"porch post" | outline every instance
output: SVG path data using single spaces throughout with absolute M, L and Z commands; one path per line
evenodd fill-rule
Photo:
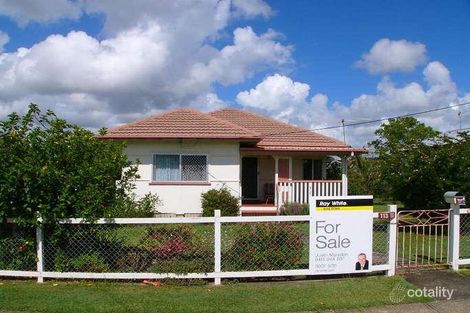
M 327 166 L 326 162 L 326 158 L 323 158 L 322 161 L 322 178 L 324 181 L 327 177 L 327 170 L 326 166 Z
M 241 153 L 239 153 L 239 177 L 238 175 L 239 179 L 239 201 L 240 209 L 241 207 L 243 198 L 242 195 L 242 159 L 243 157 Z M 241 209 L 239 210 L 239 214 L 241 217 Z
M 343 196 L 347 196 L 348 194 L 348 167 L 347 156 L 343 156 L 341 157 L 342 165 L 342 194 Z
M 279 181 L 278 170 L 278 165 L 279 157 L 277 156 L 273 156 L 275 161 L 275 187 L 274 203 L 277 208 L 278 208 L 278 185 Z
M 293 161 L 292 157 L 290 157 L 288 158 L 289 162 L 289 180 L 292 180 L 293 178 Z

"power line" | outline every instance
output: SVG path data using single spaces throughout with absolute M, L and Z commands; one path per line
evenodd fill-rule
M 304 129 L 295 131 L 279 133 L 280 132 L 266 134 L 263 136 L 283 135 L 299 133 L 304 133 L 313 131 L 324 130 L 330 129 L 343 128 L 343 134 L 345 135 L 344 127 L 354 126 L 379 122 L 384 121 L 391 119 L 413 116 L 427 113 L 439 111 L 449 109 L 455 107 L 459 107 L 470 104 L 470 102 L 463 102 L 465 103 L 460 103 L 453 105 L 446 106 L 428 110 L 405 114 L 391 117 L 386 117 L 378 119 L 366 121 L 347 124 L 344 124 L 344 119 L 342 120 L 342 124 L 340 125 L 329 126 L 320 128 L 310 129 Z
M 470 130 L 470 127 L 462 128 L 461 127 L 458 129 L 449 130 L 444 132 L 443 133 L 461 132 L 462 131 Z
M 461 103 L 444 107 L 437 108 L 428 110 L 411 113 L 407 114 L 399 115 L 391 117 L 387 117 L 373 120 L 366 121 L 347 124 L 331 126 L 319 128 L 311 129 L 312 131 L 323 130 L 339 128 L 344 127 L 354 126 L 385 121 L 391 119 L 413 116 L 427 113 L 439 111 L 449 109 L 454 107 L 458 107 L 470 104 L 470 102 L 464 102 L 466 103 Z

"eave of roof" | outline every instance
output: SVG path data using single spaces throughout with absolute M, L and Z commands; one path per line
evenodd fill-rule
M 361 154 L 368 153 L 368 150 L 364 148 L 342 147 L 308 147 L 286 146 L 266 146 L 260 147 L 241 147 L 240 150 L 243 151 L 248 151 L 271 152 L 314 152 L 337 153 L 350 153 L 352 152 L 356 154 Z
M 228 141 L 251 142 L 256 142 L 261 139 L 258 137 L 224 137 L 220 136 L 218 137 L 213 137 L 207 136 L 209 137 L 200 136 L 196 137 L 192 136 L 169 136 L 165 137 L 161 136 L 157 137 L 147 136 L 127 136 L 109 135 L 103 136 L 97 135 L 96 138 L 100 140 L 121 140 L 125 141 L 134 140 L 145 140 L 154 141 L 177 140 L 219 140 Z

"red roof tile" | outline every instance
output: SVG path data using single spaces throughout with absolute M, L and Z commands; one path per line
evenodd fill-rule
M 336 139 L 314 132 L 310 130 L 292 125 L 264 116 L 251 112 L 235 109 L 224 109 L 209 113 L 204 113 L 188 108 L 184 108 L 155 115 L 129 123 L 119 127 L 109 129 L 106 135 L 97 138 L 110 139 L 211 139 L 249 141 L 256 142 L 256 146 L 247 149 L 278 151 L 309 151 L 338 152 L 366 152 L 366 150 L 353 148 Z
M 345 151 L 365 152 L 365 149 L 352 148 L 341 141 L 312 131 L 307 129 L 288 124 L 274 119 L 251 112 L 235 109 L 224 109 L 210 113 L 213 116 L 241 126 L 245 128 L 262 134 L 262 140 L 257 143 L 256 147 L 263 150 L 292 151 L 334 151 L 338 152 Z
M 113 128 L 108 130 L 106 134 L 97 138 L 120 139 L 198 139 L 231 139 L 245 141 L 258 141 L 260 138 L 260 134 L 232 123 L 192 109 L 184 108 L 155 115 L 129 123 L 119 127 Z

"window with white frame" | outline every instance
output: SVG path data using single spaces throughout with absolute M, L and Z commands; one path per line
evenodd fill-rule
M 153 160 L 153 181 L 208 181 L 207 162 L 207 155 L 195 155 L 163 154 L 155 154 Z

